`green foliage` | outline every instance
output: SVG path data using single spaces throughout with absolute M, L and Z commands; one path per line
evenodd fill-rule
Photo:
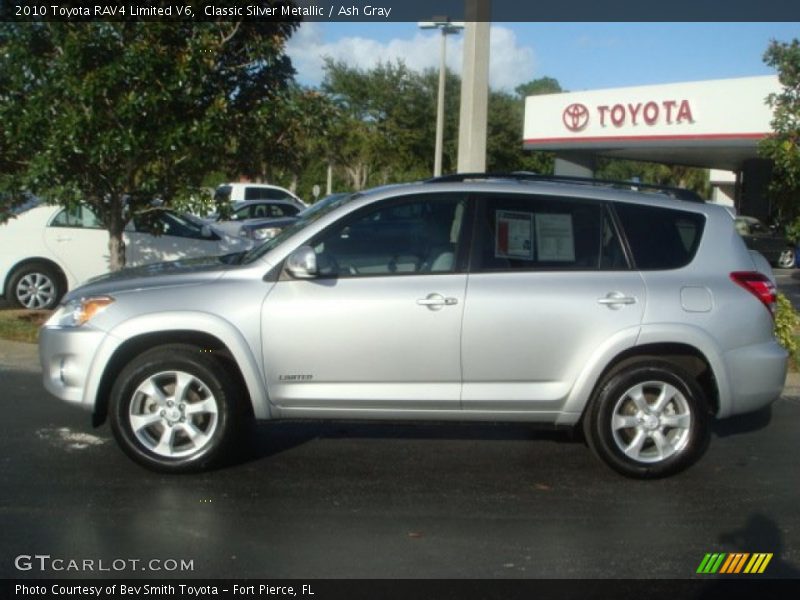
M 274 139 L 277 132 L 262 116 L 278 103 L 294 70 L 283 52 L 284 42 L 297 24 L 285 22 L 238 23 L 234 22 L 173 23 L 139 22 L 45 23 L 0 23 L 0 189 L 11 193 L 0 200 L 6 207 L 22 189 L 66 205 L 83 202 L 91 206 L 109 231 L 112 269 L 124 265 L 123 229 L 130 216 L 157 198 L 168 204 L 178 201 L 199 206 L 208 196 L 202 185 L 206 173 L 219 169 L 238 174 L 250 165 L 243 161 L 254 130 L 263 139 Z
M 789 352 L 791 357 L 794 362 L 798 362 L 798 352 L 800 349 L 796 337 L 795 338 L 797 328 L 800 327 L 800 316 L 794 309 L 789 299 L 783 294 L 777 294 L 777 305 L 775 317 L 775 334 L 780 344 Z
M 435 122 L 435 94 L 431 95 L 425 75 L 410 70 L 401 60 L 394 63 L 379 63 L 376 67 L 366 70 L 348 66 L 344 63 L 327 60 L 322 90 L 330 96 L 339 110 L 330 129 L 329 147 L 331 159 L 345 170 L 351 189 L 419 178 L 430 174 L 432 167 L 426 167 L 426 163 L 433 161 L 433 129 Z
M 800 215 L 788 223 L 785 227 L 785 234 L 789 242 L 796 245 L 800 242 Z
M 516 87 L 515 91 L 518 96 L 523 99 L 528 96 L 537 95 L 557 93 L 564 92 L 557 80 L 546 76 L 541 78 L 535 79 Z
M 772 40 L 764 56 L 764 62 L 777 70 L 782 91 L 768 95 L 767 102 L 773 110 L 773 118 L 770 124 L 774 134 L 760 142 L 759 151 L 762 156 L 773 161 L 773 174 L 769 189 L 769 193 L 773 202 L 785 219 L 792 219 L 800 215 L 800 135 L 800 41 L 794 39 L 789 44 Z
M 625 181 L 632 180 L 635 176 L 641 182 L 662 185 L 687 188 L 696 191 L 704 198 L 708 198 L 710 194 L 709 172 L 705 169 L 675 165 L 670 166 L 661 164 L 638 161 L 602 158 L 598 162 L 596 177 L 606 179 Z

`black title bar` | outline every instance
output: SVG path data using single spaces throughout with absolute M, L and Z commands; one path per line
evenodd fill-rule
M 673 0 L 666 2 L 644 2 L 640 0 L 572 0 L 568 3 L 539 0 L 489 0 L 488 12 L 476 16 L 465 12 L 465 5 L 482 0 L 178 0 L 171 1 L 153 0 L 60 1 L 56 0 L 0 0 L 0 21 L 56 21 L 79 22 L 104 21 L 165 21 L 194 22 L 219 20 L 238 21 L 304 20 L 322 22 L 407 22 L 426 21 L 445 16 L 453 20 L 486 20 L 496 22 L 697 22 L 800 21 L 800 3 L 795 0 Z

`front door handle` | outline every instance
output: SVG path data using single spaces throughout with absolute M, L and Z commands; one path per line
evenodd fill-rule
M 620 292 L 609 292 L 605 297 L 597 300 L 598 304 L 604 305 L 613 310 L 619 310 L 624 305 L 630 305 L 636 303 L 637 301 L 635 297 L 627 296 Z
M 437 293 L 431 293 L 425 298 L 416 300 L 417 305 L 426 306 L 432 310 L 439 310 L 444 306 L 456 305 L 458 302 L 457 298 L 451 297 L 445 297 Z

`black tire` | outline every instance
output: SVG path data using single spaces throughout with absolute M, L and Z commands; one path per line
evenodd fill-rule
M 709 418 L 707 401 L 701 388 L 693 377 L 678 367 L 665 361 L 649 360 L 632 363 L 613 373 L 599 386 L 584 416 L 583 425 L 586 440 L 593 452 L 608 465 L 623 475 L 634 478 L 657 478 L 677 473 L 694 463 L 706 450 L 709 437 Z M 657 400 L 663 392 L 665 401 L 659 413 Z
M 8 281 L 8 285 L 5 292 L 6 298 L 10 305 L 17 308 L 47 310 L 54 309 L 58 304 L 65 291 L 62 276 L 54 267 L 42 262 L 31 262 L 15 269 Z
M 241 431 L 248 413 L 242 400 L 243 394 L 235 379 L 231 378 L 219 360 L 199 347 L 185 344 L 171 344 L 155 348 L 136 357 L 121 371 L 112 389 L 109 410 L 112 431 L 122 449 L 135 461 L 152 470 L 170 473 L 198 472 L 219 466 L 231 455 L 237 434 Z M 179 381 L 185 391 L 176 398 L 175 393 Z M 145 386 L 150 393 L 141 390 Z

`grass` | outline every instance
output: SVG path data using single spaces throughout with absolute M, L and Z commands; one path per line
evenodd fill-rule
M 0 339 L 4 339 L 13 341 L 35 343 L 38 338 L 38 329 L 49 317 L 52 311 L 32 310 L 10 310 L 0 310 Z

